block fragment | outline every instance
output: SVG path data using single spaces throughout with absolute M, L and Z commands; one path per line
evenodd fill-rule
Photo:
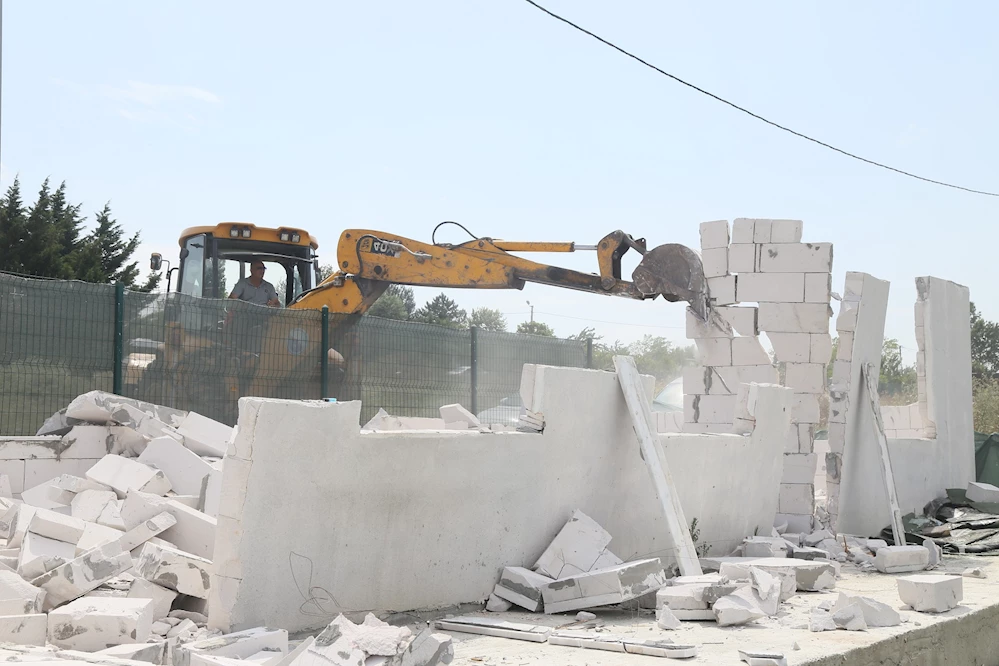
M 902 601 L 917 611 L 938 613 L 947 611 L 957 606 L 963 598 L 963 585 L 961 576 L 930 575 L 916 575 L 897 578 L 897 584 L 899 596 Z
M 536 572 L 553 579 L 590 571 L 612 539 L 611 535 L 594 520 L 579 510 L 575 510 L 570 518 L 536 562 L 533 568 Z
M 147 465 L 113 454 L 108 454 L 89 470 L 86 475 L 88 479 L 112 488 L 117 494 L 119 498 L 124 498 L 129 490 L 142 491 L 158 495 L 162 495 L 171 490 L 171 484 L 162 472 Z
M 832 610 L 833 614 L 838 610 L 855 604 L 860 608 L 867 627 L 891 627 L 900 625 L 902 621 L 901 617 L 897 611 L 887 604 L 868 597 L 856 596 L 840 593 L 838 600 Z
M 192 666 L 195 656 L 208 656 L 244 659 L 266 649 L 272 649 L 283 655 L 288 653 L 288 631 L 259 627 L 251 629 L 188 643 L 175 649 L 173 662 L 174 666 Z M 328 639 L 330 635 L 325 631 L 320 636 L 326 634 L 327 640 L 321 640 L 317 636 L 316 645 L 324 644 L 329 647 L 335 642 Z M 323 659 L 324 663 L 337 663 L 331 659 Z
M 127 552 L 121 552 L 120 544 L 113 542 L 94 549 L 75 559 L 50 571 L 31 581 L 32 585 L 44 589 L 47 593 L 44 603 L 45 611 L 82 596 L 106 581 L 127 571 L 132 567 L 132 560 Z
M 761 249 L 760 270 L 765 273 L 830 273 L 832 265 L 832 245 L 828 243 L 795 243 L 793 244 L 764 244 Z
M 552 628 L 531 624 L 510 622 L 496 619 L 471 616 L 460 616 L 434 621 L 434 627 L 442 630 L 494 636 L 518 640 L 542 643 L 547 641 L 552 632 Z
M 126 598 L 141 599 L 147 599 L 153 601 L 153 620 L 169 616 L 172 605 L 178 596 L 178 592 L 150 582 L 142 578 L 135 578 L 131 584 Z
M 205 417 L 195 412 L 189 412 L 180 422 L 177 426 L 177 432 L 183 437 L 184 445 L 198 455 L 222 458 L 225 454 L 228 444 L 233 435 L 234 428 Z
M 757 307 L 721 306 L 712 309 L 712 314 L 716 315 L 728 324 L 738 335 L 752 337 L 757 336 L 759 332 L 757 324 Z
M 176 440 L 169 437 L 160 437 L 151 440 L 138 458 L 138 462 L 159 470 L 165 475 L 173 491 L 182 495 L 196 495 L 200 494 L 204 478 L 214 471 L 210 464 Z M 141 487 L 134 490 L 143 490 Z
M 727 248 L 729 243 L 729 225 L 727 220 L 719 220 L 717 221 L 704 222 L 700 224 L 700 238 L 702 251 L 715 248 Z
M 540 609 L 542 602 L 542 587 L 554 581 L 551 577 L 520 567 L 506 567 L 494 589 L 495 595 L 530 611 L 536 612 Z
M 93 652 L 115 645 L 148 642 L 151 633 L 153 601 L 142 599 L 101 598 L 86 597 L 51 611 L 48 616 L 49 636 L 52 643 L 60 648 Z
M 108 503 L 117 499 L 116 493 L 111 491 L 87 489 L 75 495 L 71 503 L 71 514 L 74 518 L 93 523 L 97 523 Z
M 127 551 L 131 551 L 140 546 L 154 537 L 166 531 L 177 524 L 176 518 L 169 512 L 163 512 L 144 521 L 119 537 L 123 550 Z
M 805 301 L 805 273 L 744 273 L 739 275 L 737 282 L 737 302 L 801 303 Z
M 982 482 L 970 482 L 967 488 L 967 492 L 966 496 L 969 501 L 985 503 L 999 503 L 999 488 L 994 485 Z
M 75 545 L 83 535 L 85 524 L 82 520 L 44 509 L 37 509 L 34 514 L 28 527 L 28 531 L 52 539 Z
M 782 538 L 753 536 L 745 539 L 743 543 L 743 550 L 745 557 L 780 558 L 785 558 L 790 557 L 791 548 L 787 542 Z
M 883 573 L 901 573 L 925 570 L 929 561 L 929 551 L 922 546 L 888 546 L 877 550 L 874 561 L 876 569 Z
M 164 512 L 171 513 L 177 524 L 158 535 L 163 539 L 173 544 L 179 549 L 207 559 L 213 558 L 216 530 L 218 521 L 214 518 L 174 500 L 132 490 L 124 501 L 121 511 L 124 527 L 128 530 L 136 528 L 143 522 Z
M 542 588 L 544 603 L 545 614 L 557 613 L 603 605 L 614 604 L 636 598 L 657 590 L 665 584 L 666 576 L 659 559 L 649 559 L 629 562 L 615 567 L 594 571 L 556 580 Z
M 0 643 L 23 645 L 45 646 L 46 642 L 48 626 L 48 620 L 45 614 L 23 614 L 19 615 L 12 615 L 0 616 Z
M 76 554 L 78 556 L 94 548 L 119 538 L 124 534 L 122 531 L 95 523 L 86 523 L 84 533 L 80 540 L 76 545 Z
M 485 610 L 492 612 L 504 612 L 508 611 L 513 607 L 513 603 L 496 595 L 495 593 L 491 593 L 486 603 Z
M 45 590 L 39 588 L 24 580 L 15 573 L 10 571 L 0 570 L 0 603 L 8 610 L 16 610 L 15 614 L 36 614 L 41 612 L 46 594 Z
M 102 655 L 108 658 L 142 662 L 153 664 L 165 664 L 167 659 L 167 641 L 117 645 L 98 651 L 95 655 Z
M 25 537 L 22 544 L 18 560 L 17 573 L 26 580 L 32 580 L 76 558 L 76 548 L 74 544 L 48 538 L 29 532 Z
M 176 549 L 147 542 L 143 546 L 135 565 L 136 574 L 149 581 L 187 595 L 207 600 L 210 586 L 211 561 Z
M 29 487 L 21 492 L 21 497 L 24 504 L 37 508 L 53 509 L 68 506 L 72 500 L 72 494 L 64 491 L 56 487 L 54 480 L 50 480 L 43 483 Z
M 439 409 L 440 416 L 444 420 L 445 424 L 454 423 L 460 421 L 467 423 L 469 427 L 475 428 L 482 424 L 480 420 L 473 414 L 461 405 L 456 403 L 442 406 Z
M 782 576 L 787 572 L 793 573 L 794 589 L 798 591 L 819 591 L 835 587 L 836 569 L 832 562 L 816 560 L 805 560 L 790 558 L 729 558 L 718 558 L 720 573 L 732 580 L 744 580 L 749 578 L 749 569 L 754 567 L 774 575 Z M 787 597 L 787 591 L 783 589 L 782 594 Z

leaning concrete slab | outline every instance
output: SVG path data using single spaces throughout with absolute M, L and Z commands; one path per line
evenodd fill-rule
M 226 458 L 209 605 L 211 626 L 233 630 L 263 625 L 299 630 L 319 624 L 318 616 L 352 608 L 387 609 L 437 608 L 486 600 L 504 566 L 533 564 L 577 507 L 614 536 L 615 553 L 626 559 L 658 557 L 671 566 L 674 550 L 646 466 L 642 461 L 620 387 L 613 373 L 566 368 L 538 367 L 533 385 L 532 407 L 546 415 L 545 434 L 469 432 L 465 431 L 360 433 L 358 403 L 297 402 L 261 399 L 241 399 L 238 432 Z M 728 553 L 747 535 L 774 523 L 787 419 L 784 388 L 761 391 L 754 436 L 665 434 L 660 437 L 687 519 L 697 518 L 703 542 L 712 544 L 712 552 Z M 719 502 L 720 491 L 738 487 L 740 502 Z M 296 441 L 296 456 L 287 456 L 286 441 Z M 303 600 L 298 589 L 314 591 Z

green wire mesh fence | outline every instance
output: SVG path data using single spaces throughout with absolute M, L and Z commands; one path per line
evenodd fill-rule
M 442 404 L 461 403 L 489 423 L 514 424 L 521 411 L 519 392 L 521 369 L 524 363 L 586 367 L 590 358 L 587 342 L 475 330 L 460 330 L 413 322 L 260 307 L 235 300 L 198 299 L 177 293 L 151 294 L 118 290 L 112 285 L 32 279 L 0 273 L 0 435 L 33 435 L 45 419 L 82 393 L 95 389 L 111 391 L 176 408 L 194 411 L 232 425 L 238 416 L 238 399 L 243 396 L 302 399 L 362 400 L 362 420 L 367 420 L 381 408 L 394 415 L 433 417 Z

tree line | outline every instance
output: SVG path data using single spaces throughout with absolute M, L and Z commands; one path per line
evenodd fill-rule
M 109 202 L 96 214 L 94 228 L 88 232 L 84 230 L 87 219 L 81 212 L 81 205 L 68 201 L 65 181 L 53 190 L 48 179 L 43 182 L 33 203 L 26 205 L 23 201 L 19 179 L 15 180 L 0 199 L 0 271 L 30 276 L 103 283 L 123 283 L 127 288 L 148 292 L 156 289 L 160 281 L 160 274 L 152 274 L 143 282 L 139 282 L 138 262 L 131 260 L 140 242 L 140 233 L 127 236 L 120 223 L 114 219 Z

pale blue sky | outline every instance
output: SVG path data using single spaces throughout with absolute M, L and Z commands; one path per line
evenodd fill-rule
M 3 27 L 2 165 L 5 184 L 17 172 L 30 192 L 46 177 L 67 181 L 71 197 L 91 214 L 107 200 L 128 230 L 143 229 L 143 256 L 154 250 L 175 258 L 177 233 L 185 226 L 231 220 L 303 225 L 320 238 L 323 261 L 332 263 L 336 239 L 345 227 L 372 227 L 427 241 L 435 223 L 456 219 L 480 235 L 522 240 L 572 240 L 589 245 L 617 227 L 656 244 L 676 241 L 697 248 L 698 222 L 742 216 L 804 219 L 806 240 L 834 242 L 834 289 L 841 291 L 845 270 L 862 270 L 893 282 L 887 332 L 912 349 L 913 277 L 927 273 L 966 284 L 986 317 L 999 319 L 993 257 L 999 236 L 994 220 L 999 201 L 923 184 L 853 161 L 784 134 L 665 79 L 516 0 L 432 0 L 428 2 L 166 2 L 6 0 Z M 849 150 L 917 173 L 981 189 L 999 189 L 995 26 L 999 9 L 990 3 L 890 2 L 780 3 L 548 0 L 546 5 L 676 74 L 764 115 Z M 650 332 L 683 341 L 683 305 L 634 302 L 529 285 L 523 292 L 448 292 L 465 307 L 488 305 L 509 314 L 510 327 L 527 318 L 527 299 L 559 335 L 576 332 L 590 321 L 608 339 L 630 340 Z M 543 257 L 571 268 L 596 271 L 593 254 Z

